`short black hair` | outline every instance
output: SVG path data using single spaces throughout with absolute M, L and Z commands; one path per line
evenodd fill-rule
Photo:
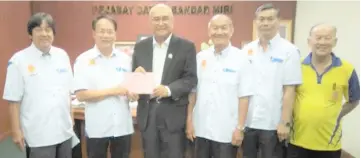
M 255 13 L 256 17 L 258 13 L 264 11 L 273 9 L 276 10 L 276 15 L 278 19 L 280 16 L 280 10 L 277 8 L 271 3 L 268 3 L 264 4 L 257 8 L 256 12 Z
M 30 17 L 30 18 L 27 25 L 27 31 L 29 35 L 32 35 L 33 28 L 40 27 L 44 20 L 52 30 L 55 36 L 55 22 L 50 14 L 42 12 L 38 12 L 40 13 L 36 13 Z
M 92 22 L 92 29 L 94 30 L 96 29 L 96 25 L 98 21 L 102 19 L 106 19 L 112 22 L 114 26 L 115 31 L 117 31 L 117 24 L 116 20 L 112 17 L 106 14 L 104 14 L 97 16 Z

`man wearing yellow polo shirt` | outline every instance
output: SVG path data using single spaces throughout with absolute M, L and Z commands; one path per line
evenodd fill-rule
M 294 109 L 294 117 L 292 131 L 288 153 L 288 158 L 340 158 L 341 154 L 342 118 L 351 111 L 359 104 L 360 96 L 360 90 L 359 81 L 354 67 L 348 62 L 337 57 L 332 51 L 337 41 L 336 33 L 337 31 L 335 27 L 327 24 L 319 24 L 311 28 L 310 34 L 308 40 L 309 45 L 312 51 L 302 62 L 303 84 L 297 87 L 297 94 Z M 345 103 L 342 105 L 343 99 L 345 99 Z

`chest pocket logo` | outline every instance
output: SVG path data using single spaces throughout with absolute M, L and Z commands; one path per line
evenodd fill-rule
M 56 71 L 61 74 L 62 73 L 68 72 L 67 71 L 67 69 L 65 68 L 57 68 Z
M 228 68 L 225 68 L 224 67 L 223 72 L 230 73 L 235 73 L 236 71 L 232 69 Z
M 116 71 L 119 72 L 127 72 L 127 70 L 121 67 L 116 67 Z
M 36 70 L 35 66 L 34 66 L 30 64 L 29 64 L 27 68 L 27 70 L 31 77 L 32 76 L 33 76 L 37 74 L 36 71 Z
M 270 59 L 272 63 L 283 63 L 284 60 L 280 58 L 272 57 Z

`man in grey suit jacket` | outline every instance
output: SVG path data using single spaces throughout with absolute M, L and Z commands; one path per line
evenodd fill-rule
M 176 36 L 172 34 L 173 26 L 173 15 L 170 7 L 163 4 L 158 4 L 153 7 L 150 12 L 150 18 L 155 36 L 142 40 L 135 45 L 133 56 L 133 71 L 140 72 L 153 72 L 157 86 L 154 90 L 152 95 L 140 95 L 138 100 L 137 117 L 138 125 L 141 131 L 144 154 L 144 158 L 183 158 L 186 138 L 185 135 L 185 125 L 188 100 L 188 95 L 193 87 L 197 85 L 196 66 L 196 54 L 195 45 L 191 42 Z

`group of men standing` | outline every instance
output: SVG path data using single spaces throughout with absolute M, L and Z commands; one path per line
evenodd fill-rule
M 95 43 L 94 47 L 81 54 L 76 60 L 73 73 L 67 53 L 62 49 L 52 46 L 55 32 L 54 22 L 51 16 L 45 13 L 38 13 L 32 16 L 28 24 L 28 33 L 32 40 L 32 45 L 16 53 L 9 61 L 3 98 L 9 101 L 14 142 L 23 150 L 26 143 L 30 149 L 30 158 L 71 158 L 71 137 L 74 136 L 71 116 L 70 95 L 74 92 L 79 101 L 86 102 L 85 113 L 85 125 L 88 158 L 106 158 L 108 147 L 113 158 L 129 158 L 131 150 L 131 136 L 134 132 L 132 118 L 129 108 L 129 101 L 138 101 L 137 112 L 137 123 L 141 132 L 144 158 L 183 158 L 187 139 L 194 143 L 195 158 L 236 158 L 239 147 L 243 149 L 243 158 L 281 158 L 285 156 L 289 158 L 303 158 L 316 157 L 339 158 L 341 153 L 341 119 L 358 105 L 360 97 L 359 81 L 353 66 L 346 61 L 339 58 L 332 52 L 337 40 L 335 27 L 327 24 L 319 24 L 311 28 L 308 41 L 312 53 L 302 60 L 296 46 L 281 37 L 278 33 L 280 18 L 279 10 L 271 4 L 260 5 L 255 14 L 259 38 L 247 45 L 241 50 L 233 46 L 230 41 L 234 31 L 232 20 L 227 15 L 214 15 L 208 25 L 208 32 L 214 46 L 197 53 L 194 43 L 172 34 L 174 18 L 170 6 L 158 4 L 151 9 L 149 16 L 154 35 L 137 43 L 132 57 L 113 48 L 116 40 L 117 22 L 107 15 L 98 16 L 92 23 L 93 35 Z M 153 72 L 157 86 L 151 95 L 135 94 L 121 86 L 127 72 Z M 288 140 L 287 155 L 283 155 L 283 146 Z M 342 105 L 343 98 L 347 101 Z

